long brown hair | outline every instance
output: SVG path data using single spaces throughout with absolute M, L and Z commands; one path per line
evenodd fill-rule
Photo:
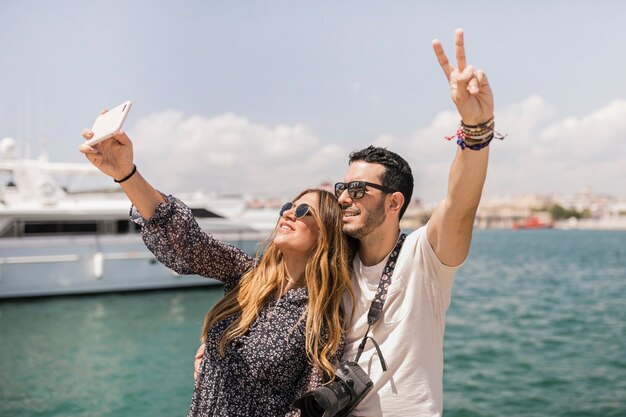
M 329 377 L 334 374 L 333 357 L 340 345 L 342 334 L 348 325 L 341 305 L 343 296 L 346 291 L 354 298 L 351 286 L 349 268 L 349 247 L 347 239 L 342 232 L 342 210 L 335 196 L 328 191 L 317 189 L 307 189 L 298 195 L 293 201 L 306 194 L 312 193 L 317 195 L 317 209 L 313 214 L 319 229 L 317 242 L 310 252 L 305 269 L 304 278 L 308 292 L 308 303 L 306 313 L 306 350 L 308 358 L 324 374 Z M 224 296 L 205 316 L 201 339 L 205 341 L 208 330 L 220 321 L 232 316 L 237 317 L 225 330 L 220 338 L 219 352 L 223 357 L 227 344 L 246 333 L 265 303 L 284 289 L 286 272 L 282 253 L 274 242 L 276 229 L 265 243 L 266 250 L 258 265 L 242 276 L 238 285 Z

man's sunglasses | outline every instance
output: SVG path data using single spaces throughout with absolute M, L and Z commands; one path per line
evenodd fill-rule
M 351 199 L 359 199 L 363 197 L 365 193 L 367 186 L 380 190 L 386 193 L 392 193 L 396 191 L 382 185 L 377 184 L 363 181 L 354 181 L 347 183 L 341 182 L 335 183 L 335 195 L 338 199 L 342 195 L 346 188 Z
M 295 206 L 295 217 L 298 219 L 308 215 L 312 215 L 311 208 L 308 204 L 304 203 Z M 291 202 L 287 202 L 281 207 L 279 215 L 281 218 L 285 212 L 291 209 L 295 205 Z

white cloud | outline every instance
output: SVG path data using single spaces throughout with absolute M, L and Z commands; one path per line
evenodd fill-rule
M 508 137 L 492 151 L 492 164 L 487 189 L 492 194 L 549 193 L 574 193 L 589 186 L 594 192 L 603 192 L 619 195 L 625 195 L 626 165 L 626 147 L 623 139 L 626 128 L 626 100 L 617 100 L 580 117 L 564 116 L 559 118 L 556 109 L 541 100 L 533 99 L 534 104 L 528 101 L 525 109 L 514 106 L 504 110 L 504 118 L 509 124 L 500 124 L 498 128 L 509 133 Z M 518 117 L 523 123 L 516 122 Z
M 626 193 L 626 100 L 618 99 L 581 117 L 559 117 L 558 109 L 536 94 L 522 101 L 496 110 L 496 129 L 507 136 L 504 141 L 494 143 L 491 148 L 490 165 L 485 191 L 487 195 L 536 193 L 574 193 L 588 186 L 594 191 L 622 195 Z M 454 156 L 453 143 L 441 139 L 453 134 L 458 122 L 458 115 L 453 112 L 447 111 L 437 114 L 429 125 L 418 129 L 403 137 L 386 134 L 379 135 L 375 143 L 393 150 L 408 159 L 414 173 L 416 186 L 415 195 L 427 202 L 437 201 L 445 195 L 449 167 Z
M 626 100 L 616 100 L 611 103 L 581 118 L 569 117 L 548 127 L 541 132 L 541 138 L 544 143 L 549 142 L 551 146 L 561 148 L 565 154 L 577 159 L 611 159 L 618 155 L 624 162 L 624 132 L 626 132 Z
M 200 189 L 278 195 L 292 195 L 303 189 L 342 178 L 347 165 L 348 150 L 339 144 L 327 143 L 317 137 L 311 128 L 300 124 L 269 126 L 252 122 L 241 116 L 230 113 L 212 117 L 186 116 L 182 112 L 168 111 L 141 119 L 130 132 L 135 145 L 137 163 L 156 186 L 168 192 L 189 191 Z M 626 174 L 626 100 L 619 99 L 580 117 L 560 116 L 558 110 L 539 96 L 533 95 L 522 101 L 496 110 L 497 130 L 508 134 L 505 140 L 492 145 L 490 167 L 486 190 L 487 195 L 533 193 L 573 193 L 589 185 L 593 191 L 624 195 Z M 373 144 L 386 147 L 405 157 L 411 165 L 416 179 L 415 196 L 429 203 L 444 197 L 450 164 L 456 151 L 456 145 L 443 137 L 454 134 L 459 116 L 449 110 L 437 114 L 427 126 L 419 127 L 403 136 L 381 133 Z
M 208 118 L 197 116 L 188 116 L 173 110 L 149 116 L 139 121 L 130 132 L 133 139 L 137 162 L 142 164 L 142 170 L 155 185 L 165 191 L 219 190 L 225 192 L 246 192 L 268 194 L 296 193 L 303 188 L 316 186 L 324 180 L 332 180 L 342 173 L 342 163 L 348 152 L 337 145 L 324 145 L 307 126 L 299 125 L 290 126 L 286 125 L 268 126 L 251 122 L 243 117 L 230 113 Z
M 567 116 L 559 118 L 548 118 L 542 123 L 537 123 L 530 129 L 518 129 L 515 125 L 509 132 L 509 137 L 502 145 L 502 150 L 494 154 L 495 166 L 498 170 L 500 186 L 495 191 L 502 193 L 506 188 L 514 192 L 573 193 L 589 186 L 593 191 L 624 195 L 626 174 L 626 147 L 623 139 L 626 128 L 626 100 L 616 100 L 609 104 L 580 117 Z M 504 153 L 502 162 L 497 161 L 500 152 Z

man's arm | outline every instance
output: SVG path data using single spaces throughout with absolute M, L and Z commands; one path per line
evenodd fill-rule
M 451 266 L 459 265 L 467 256 L 470 247 L 473 225 L 487 171 L 488 153 L 488 147 L 478 151 L 467 150 L 458 150 L 449 175 L 448 190 L 447 196 L 434 211 L 428 226 L 428 239 L 439 260 L 446 265 Z
M 477 151 L 459 148 L 450 171 L 446 198 L 434 211 L 428 225 L 428 240 L 440 261 L 449 266 L 459 265 L 468 256 L 474 220 L 480 199 L 487 171 L 489 147 Z M 493 117 L 493 95 L 485 73 L 466 64 L 464 42 L 462 28 L 455 31 L 455 51 L 457 66 L 451 65 L 439 41 L 433 41 L 433 48 L 440 64 L 449 82 L 452 98 L 460 114 L 462 121 L 467 125 L 478 125 L 486 123 Z

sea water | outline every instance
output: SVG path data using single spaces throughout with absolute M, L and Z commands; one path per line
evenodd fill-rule
M 626 232 L 536 230 L 532 231 L 476 231 L 470 256 L 456 277 L 445 335 L 444 415 L 448 417 L 491 416 L 626 416 Z M 222 296 L 222 287 L 205 287 L 197 289 L 0 301 L 0 416 L 79 416 L 164 416 L 186 416 L 193 388 L 193 357 L 199 344 L 199 334 L 205 312 Z

